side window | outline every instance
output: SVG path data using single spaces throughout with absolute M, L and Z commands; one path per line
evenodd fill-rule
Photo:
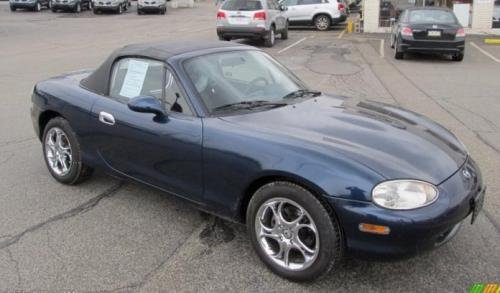
M 165 105 L 167 112 L 175 112 L 182 113 L 188 115 L 192 115 L 192 112 L 189 106 L 186 98 L 180 88 L 176 80 L 174 75 L 167 68 L 166 72 L 165 95 Z
M 293 6 L 298 5 L 298 0 L 285 0 L 285 2 L 284 2 L 286 6 Z
M 153 96 L 161 100 L 163 96 L 162 85 L 163 87 L 164 69 L 164 64 L 161 62 L 147 59 L 129 58 L 125 58 L 116 62 L 113 66 L 110 88 L 110 97 L 125 101 L 138 96 Z
M 307 5 L 320 4 L 321 2 L 321 0 L 298 0 L 298 5 Z

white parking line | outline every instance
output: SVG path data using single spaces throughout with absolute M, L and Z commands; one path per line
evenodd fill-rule
M 341 39 L 345 33 L 346 31 L 346 29 L 345 29 L 339 34 L 338 39 Z
M 307 39 L 307 37 L 305 37 L 296 42 L 288 46 L 277 52 L 278 54 L 283 52 L 297 45 Z
M 384 58 L 385 55 L 384 50 L 385 45 L 385 41 L 384 39 L 380 39 L 380 54 L 381 58 Z
M 477 45 L 473 42 L 469 42 L 470 44 L 482 53 L 493 60 L 498 63 L 500 63 L 500 60 L 495 57 L 491 54 Z

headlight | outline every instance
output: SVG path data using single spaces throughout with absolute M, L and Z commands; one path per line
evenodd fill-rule
M 380 183 L 372 190 L 372 199 L 375 204 L 388 209 L 401 210 L 408 210 L 426 206 L 434 202 L 438 196 L 438 189 L 433 185 L 426 182 L 415 180 L 394 180 Z

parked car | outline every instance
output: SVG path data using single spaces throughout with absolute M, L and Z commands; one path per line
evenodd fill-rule
M 496 0 L 495 2 L 493 14 L 493 22 L 492 27 L 495 28 L 500 28 L 500 0 Z
M 85 8 L 89 10 L 93 9 L 92 8 L 92 0 L 51 0 L 52 2 L 51 8 L 52 12 L 56 12 L 60 10 L 67 11 L 71 11 L 76 13 L 80 13 L 84 7 Z
M 12 12 L 16 11 L 18 9 L 27 9 L 32 10 L 37 12 L 41 11 L 42 7 L 45 7 L 50 8 L 51 4 L 50 0 L 9 0 L 9 5 Z
M 130 0 L 93 0 L 93 4 L 92 5 L 94 14 L 97 14 L 103 11 L 110 11 L 115 12 L 119 14 L 121 14 L 128 9 L 131 5 L 131 4 Z
M 341 0 L 285 0 L 280 3 L 285 4 L 288 9 L 286 12 L 286 17 L 288 18 L 290 25 L 314 25 L 316 29 L 323 31 L 330 29 L 331 25 L 343 22 L 347 19 L 347 15 L 346 4 Z
M 229 42 L 173 42 L 131 45 L 117 50 L 96 70 L 70 73 L 36 83 L 32 97 L 31 115 L 35 132 L 42 143 L 44 160 L 52 177 L 63 184 L 75 184 L 88 178 L 95 167 L 125 179 L 138 181 L 183 199 L 204 210 L 234 221 L 245 223 L 253 246 L 259 256 L 276 274 L 297 281 L 309 281 L 337 268 L 342 257 L 347 253 L 388 258 L 407 256 L 442 245 L 451 239 L 469 215 L 473 224 L 482 207 L 486 188 L 479 169 L 461 142 L 445 128 L 420 115 L 393 105 L 329 95 L 310 89 L 291 72 L 268 54 L 253 47 Z
M 394 50 L 394 57 L 397 59 L 403 59 L 406 52 L 428 53 L 437 53 L 451 55 L 453 60 L 458 61 L 462 61 L 464 57 L 465 41 L 465 31 L 453 12 L 447 8 L 425 7 L 416 8 L 406 9 L 392 27 L 391 38 L 391 46 Z
M 275 0 L 226 0 L 217 12 L 216 28 L 219 39 L 228 41 L 232 39 L 244 38 L 263 39 L 266 47 L 272 47 L 275 42 L 276 35 L 280 33 L 281 39 L 288 39 L 288 20 L 284 13 L 286 9 Z
M 167 5 L 166 0 L 138 0 L 137 5 L 137 12 L 138 14 L 142 14 L 146 12 L 155 12 L 163 14 L 166 14 L 167 9 Z

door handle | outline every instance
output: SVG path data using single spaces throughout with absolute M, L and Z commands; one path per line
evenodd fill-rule
M 99 121 L 105 124 L 112 125 L 116 124 L 115 123 L 115 119 L 113 115 L 109 113 L 102 111 L 99 114 Z

